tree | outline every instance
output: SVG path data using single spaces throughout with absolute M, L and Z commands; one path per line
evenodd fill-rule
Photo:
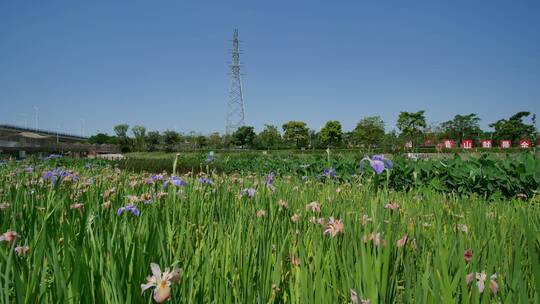
M 382 120 L 380 116 L 372 116 L 370 117 L 366 117 L 360 120 L 356 126 L 353 132 L 353 137 L 356 142 L 365 146 L 372 147 L 381 144 L 384 139 L 385 135 L 384 121 Z
M 103 133 L 99 133 L 90 137 L 89 136 L 88 142 L 92 144 L 104 144 L 113 142 L 114 138 L 113 137 L 108 135 L 108 134 Z
M 159 131 L 152 131 L 147 133 L 146 140 L 147 150 L 150 151 L 155 151 L 158 149 L 160 142 L 161 137 Z
M 208 144 L 209 146 L 217 149 L 217 148 L 221 148 L 223 146 L 223 142 L 221 137 L 219 133 L 217 132 L 213 132 L 208 138 Z
M 202 148 L 206 147 L 208 143 L 207 139 L 204 135 L 200 135 L 196 137 L 196 142 L 197 148 L 201 149 Z
M 270 125 L 265 124 L 265 126 L 264 130 L 259 133 L 256 139 L 257 147 L 260 148 L 265 149 L 269 149 L 277 147 L 281 142 L 281 136 L 276 126 Z
M 290 121 L 282 125 L 284 133 L 283 139 L 287 141 L 295 143 L 297 148 L 306 147 L 308 140 L 308 129 L 305 122 L 295 121 Z
M 176 147 L 179 141 L 180 141 L 180 137 L 179 133 L 173 130 L 166 130 L 163 134 L 163 140 L 165 151 L 170 152 L 176 151 Z
M 130 149 L 130 141 L 128 137 L 127 138 L 127 134 L 129 127 L 129 125 L 125 124 L 118 124 L 120 125 L 116 125 L 113 129 L 116 134 L 117 138 L 117 142 L 122 152 L 128 152 Z
M 250 126 L 243 126 L 239 128 L 232 134 L 233 142 L 235 145 L 243 147 L 247 146 L 249 147 L 253 146 L 256 134 L 255 135 L 254 128 Z
M 408 140 L 412 142 L 418 142 L 422 133 L 422 128 L 426 128 L 426 122 L 424 114 L 426 112 L 424 110 L 416 112 L 400 112 L 397 123 L 397 126 L 400 130 L 403 136 Z
M 321 130 L 319 136 L 320 136 L 320 140 L 323 145 L 327 147 L 334 147 L 340 145 L 342 141 L 343 137 L 342 127 L 340 121 L 328 121 L 325 125 Z
M 131 131 L 133 134 L 135 138 L 135 147 L 137 151 L 142 151 L 145 149 L 146 129 L 144 126 L 140 125 L 137 125 L 133 126 Z
M 511 116 L 508 120 L 504 119 L 499 120 L 489 125 L 491 127 L 495 130 L 494 134 L 494 138 L 499 140 L 504 139 L 510 139 L 513 143 L 523 138 L 527 138 L 531 139 L 537 135 L 537 130 L 533 124 L 525 124 L 522 119 L 532 114 L 526 111 L 521 111 Z M 533 121 L 535 118 L 533 114 Z
M 480 119 L 476 114 L 472 113 L 467 115 L 456 115 L 453 120 L 448 121 L 441 124 L 442 131 L 445 137 L 455 139 L 460 142 L 464 139 L 468 139 L 472 137 L 476 137 L 482 132 L 479 125 Z
M 120 138 L 121 137 L 127 137 L 127 132 L 129 128 L 129 125 L 125 124 L 120 124 L 118 125 L 117 125 L 113 128 L 115 133 L 116 133 L 116 136 Z

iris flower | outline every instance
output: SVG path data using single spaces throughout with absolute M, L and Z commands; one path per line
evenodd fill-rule
M 480 272 L 482 273 L 476 273 L 475 275 L 472 273 L 467 274 L 466 277 L 467 284 L 470 285 L 476 277 L 476 283 L 479 293 L 482 294 L 485 288 L 485 282 L 487 278 L 487 275 L 485 271 Z M 490 276 L 490 278 L 489 287 L 492 292 L 494 295 L 498 293 L 499 287 L 497 281 L 497 274 L 495 273 Z
M 18 236 L 17 232 L 9 230 L 7 231 L 1 235 L 0 236 L 0 242 L 4 241 L 10 244 L 16 240 Z
M 175 176 L 171 176 L 171 178 L 167 181 L 166 181 L 164 185 L 166 186 L 170 183 L 177 187 L 182 186 L 186 186 L 189 184 L 180 178 L 181 177 Z
M 202 178 L 199 178 L 199 182 L 204 185 L 212 185 L 215 183 L 212 180 L 204 177 L 200 177 Z
M 306 205 L 306 210 L 311 210 L 313 212 L 319 213 L 321 212 L 321 208 L 320 203 L 319 203 L 315 201 Z
M 363 169 L 363 165 L 362 162 L 365 160 L 369 161 L 370 164 L 372 168 L 378 175 L 382 174 L 384 170 L 388 170 L 392 168 L 393 167 L 393 163 L 391 160 L 387 159 L 382 155 L 373 155 L 371 158 L 367 156 L 363 158 L 361 162 L 360 168 Z
M 323 173 L 323 177 L 324 176 L 328 178 L 335 178 L 336 176 L 336 172 L 334 168 L 332 167 L 330 168 L 325 168 Z
M 473 257 L 473 253 L 471 249 L 466 249 L 464 252 L 464 260 L 468 263 L 472 261 Z
M 153 299 L 158 303 L 162 303 L 170 299 L 171 295 L 171 290 L 170 286 L 174 283 L 179 282 L 181 277 L 181 270 L 176 268 L 172 271 L 168 268 L 162 273 L 159 265 L 151 262 L 150 268 L 151 266 L 152 276 L 147 277 L 147 284 L 141 284 L 141 294 L 150 288 L 154 287 Z
M 344 225 L 341 219 L 337 220 L 336 220 L 332 217 L 330 217 L 328 222 L 324 231 L 324 234 L 327 234 L 333 237 L 334 237 L 339 234 L 343 234 L 344 226 Z
M 133 215 L 135 216 L 139 216 L 140 214 L 140 210 L 134 205 L 127 205 L 123 207 L 120 207 L 117 211 L 117 215 L 120 216 L 125 212 L 129 212 Z
M 256 190 L 252 188 L 247 188 L 241 191 L 241 195 L 244 196 L 254 197 L 256 193 Z
M 274 172 L 270 172 L 265 178 L 265 183 L 266 187 L 267 187 L 272 191 L 276 190 L 275 189 L 275 187 L 273 185 L 273 180 L 275 175 Z

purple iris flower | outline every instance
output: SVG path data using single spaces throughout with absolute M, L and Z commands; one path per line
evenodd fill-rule
M 120 207 L 117 211 L 117 216 L 121 216 L 124 212 L 128 212 L 135 216 L 139 216 L 140 214 L 140 210 L 134 205 L 127 205 L 123 207 Z
M 243 190 L 242 189 L 241 195 L 244 196 L 254 197 L 256 193 L 256 190 L 252 188 L 247 188 Z
M 178 187 L 181 186 L 187 186 L 188 184 L 188 183 L 177 176 L 172 176 L 165 184 L 166 187 L 168 183 L 174 184 L 173 185 Z
M 369 161 L 371 166 L 375 172 L 379 175 L 386 170 L 390 170 L 393 166 L 393 164 L 391 160 L 387 159 L 382 155 L 374 155 L 370 158 L 371 157 L 365 157 L 361 160 L 367 160 Z M 361 163 L 361 168 L 363 168 L 363 166 Z
M 212 180 L 204 177 L 200 177 L 202 178 L 199 178 L 199 182 L 202 184 L 207 185 L 212 185 L 215 183 Z
M 336 172 L 334 168 L 332 167 L 330 168 L 325 168 L 324 171 L 323 176 L 327 177 L 328 178 L 334 178 L 336 176 Z
M 270 172 L 265 178 L 265 185 L 272 191 L 276 190 L 275 189 L 275 187 L 273 185 L 273 181 L 275 174 L 274 172 Z

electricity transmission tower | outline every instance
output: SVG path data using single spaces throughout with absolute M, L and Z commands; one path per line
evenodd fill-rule
M 230 66 L 231 70 L 230 75 L 231 79 L 227 111 L 226 124 L 226 134 L 231 134 L 244 124 L 244 110 L 243 89 L 240 71 L 240 55 L 238 34 L 238 30 L 235 28 L 233 36 L 232 61 Z

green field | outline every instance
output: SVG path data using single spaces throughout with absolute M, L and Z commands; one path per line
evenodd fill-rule
M 336 178 L 302 178 L 286 174 L 275 177 L 270 185 L 263 174 L 211 174 L 196 176 L 189 174 L 178 177 L 126 172 L 98 162 L 91 164 L 68 159 L 34 164 L 32 171 L 24 164 L 8 163 L 0 168 L 0 233 L 5 233 L 0 244 L 0 298 L 3 303 L 151 303 L 153 287 L 141 295 L 141 287 L 151 273 L 150 263 L 181 270 L 181 278 L 170 276 L 170 287 L 158 289 L 156 300 L 164 300 L 169 288 L 172 302 L 201 303 L 442 303 L 538 303 L 540 299 L 540 225 L 539 200 L 537 194 L 519 199 L 492 198 L 488 201 L 476 195 L 445 193 L 425 186 L 407 191 L 395 191 L 376 181 L 375 176 L 347 181 Z

